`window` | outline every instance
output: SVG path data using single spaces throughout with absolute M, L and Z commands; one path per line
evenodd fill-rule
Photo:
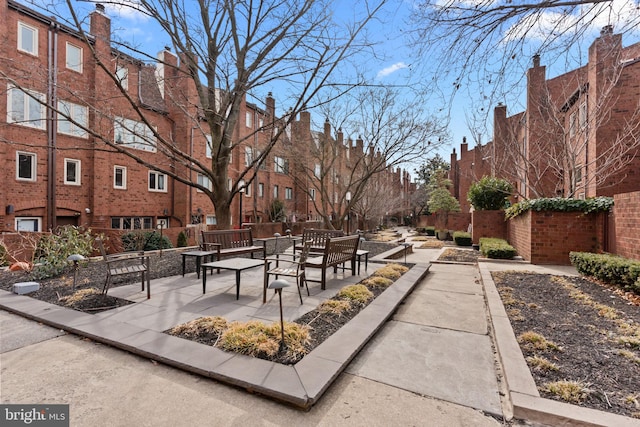
M 111 217 L 111 228 L 114 229 L 152 229 L 152 217 Z
M 245 196 L 246 197 L 250 197 L 251 195 L 251 184 L 247 184 L 245 187 L 245 192 L 244 190 Z
M 570 115 L 569 124 L 569 133 L 570 137 L 571 137 L 575 136 L 576 132 L 577 120 L 577 116 L 576 112 L 574 112 Z
M 127 168 L 120 166 L 114 166 L 114 182 L 113 186 L 117 189 L 127 189 Z
M 149 171 L 149 185 L 148 187 L 149 191 L 162 192 L 167 192 L 167 176 L 162 173 L 153 171 Z
M 81 185 L 81 161 L 73 159 L 64 159 L 64 183 L 68 185 Z
M 207 215 L 206 218 L 206 224 L 209 225 L 217 225 L 217 219 L 215 215 Z
M 322 177 L 321 176 L 321 165 L 319 164 L 315 164 L 314 171 L 315 176 L 318 178 Z
M 281 157 L 275 156 L 274 159 L 274 171 L 278 173 L 288 173 L 289 166 L 287 160 Z
M 17 165 L 16 176 L 18 180 L 31 181 L 36 181 L 36 162 L 37 158 L 35 153 L 21 152 L 17 152 L 16 157 Z
M 287 200 L 291 200 L 293 197 L 293 192 L 292 188 L 287 187 L 286 189 L 285 187 L 285 199 Z
M 15 227 L 16 231 L 38 232 L 41 231 L 41 225 L 42 219 L 39 217 L 15 217 Z
M 128 90 L 128 71 L 127 67 L 119 65 L 116 68 L 115 76 L 120 83 L 123 89 Z
M 136 121 L 119 117 L 116 117 L 114 123 L 114 139 L 116 143 L 126 145 L 135 149 L 154 152 L 156 151 L 156 139 L 153 130 L 141 122 Z
M 259 183 L 258 186 L 258 197 L 264 197 L 264 183 Z
M 587 106 L 586 102 L 585 102 L 580 105 L 579 110 L 579 123 L 580 129 L 584 129 L 586 127 L 587 121 Z
M 264 159 L 262 159 L 261 163 L 260 161 L 259 169 L 262 170 L 266 170 L 267 168 L 266 160 Z M 262 152 L 258 150 L 256 150 L 256 158 L 260 158 L 262 156 Z
M 273 195 L 274 199 L 277 199 L 279 195 L 279 189 L 277 185 L 275 185 L 273 189 Z
M 74 124 L 65 118 L 68 117 L 78 123 L 85 128 L 87 127 L 88 107 L 64 101 L 58 101 L 58 109 L 62 112 L 58 116 L 58 132 L 87 139 L 88 136 L 86 131 L 81 127 Z
M 197 184 L 202 186 L 210 190 L 212 189 L 212 185 L 211 180 L 207 176 L 202 174 L 198 174 L 197 177 Z M 198 189 L 197 190 L 198 192 L 202 192 L 202 190 Z
M 582 166 L 577 166 L 574 171 L 574 175 L 575 181 L 576 184 L 582 182 Z
M 45 100 L 44 94 L 32 91 L 25 92 L 15 87 L 9 85 L 8 89 L 7 104 L 7 122 L 41 129 L 45 129 L 45 108 L 43 104 Z
M 83 48 L 79 47 L 67 42 L 66 47 L 66 68 L 77 72 L 82 73 L 82 58 Z
M 312 188 L 312 189 L 309 190 L 310 200 L 315 200 L 316 196 L 316 190 Z
M 253 123 L 252 116 L 253 115 L 251 111 L 246 111 L 245 115 L 246 127 L 251 128 L 252 128 Z
M 37 56 L 38 54 L 38 31 L 37 29 L 26 24 L 18 21 L 18 50 Z
M 253 161 L 253 151 L 251 147 L 245 147 L 245 166 L 250 166 Z
M 206 157 L 208 158 L 212 158 L 212 140 L 211 135 L 206 135 L 205 152 Z M 232 161 L 231 155 L 232 151 L 230 151 L 229 154 L 229 163 L 233 162 Z

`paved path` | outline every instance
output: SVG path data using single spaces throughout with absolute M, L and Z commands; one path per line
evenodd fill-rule
M 502 415 L 481 285 L 477 281 L 475 267 L 436 264 L 395 315 L 357 357 L 323 397 L 309 412 L 304 412 L 211 380 L 190 374 L 72 335 L 59 336 L 59 331 L 31 322 L 25 327 L 23 319 L 1 311 L 0 336 L 3 342 L 20 342 L 3 348 L 0 357 L 0 402 L 5 403 L 71 403 L 72 425 L 154 425 L 373 425 L 494 426 L 502 424 L 484 413 Z M 426 262 L 438 255 L 436 250 L 417 250 L 408 258 L 408 262 Z

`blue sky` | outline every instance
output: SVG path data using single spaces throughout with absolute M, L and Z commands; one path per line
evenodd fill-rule
M 450 111 L 449 128 L 452 144 L 440 150 L 440 154 L 448 161 L 453 146 L 458 152 L 463 136 L 467 137 L 470 147 L 474 146 L 474 140 L 467 124 L 467 117 L 488 113 L 489 120 L 480 141 L 485 144 L 491 137 L 492 110 L 498 101 L 507 103 L 509 115 L 523 110 L 522 100 L 525 87 L 524 74 L 530 63 L 529 59 L 540 47 L 541 42 L 550 32 L 558 30 L 558 24 L 569 30 L 577 24 L 574 16 L 559 16 L 556 12 L 549 12 L 542 15 L 528 34 L 523 49 L 525 59 L 519 69 L 515 67 L 508 78 L 514 85 L 505 96 L 487 96 L 484 88 L 470 80 L 453 98 L 452 82 L 449 77 L 437 82 L 438 91 L 434 91 L 434 95 L 430 103 L 434 111 Z M 376 84 L 395 85 L 399 87 L 407 86 L 408 97 L 412 86 L 432 81 L 437 66 L 435 57 L 417 57 L 417 50 L 408 44 L 406 33 L 408 19 L 415 1 L 409 0 L 392 0 L 377 20 L 372 21 L 368 29 L 370 37 L 376 42 L 375 57 L 368 57 L 365 64 L 371 81 Z M 629 17 L 638 17 L 638 6 L 634 0 L 613 0 L 607 3 L 608 13 L 589 18 L 591 30 L 584 38 L 584 45 L 574 47 L 574 51 L 557 53 L 542 52 L 542 64 L 547 66 L 547 77 L 552 77 L 583 64 L 588 46 L 598 34 L 603 25 L 613 24 L 615 30 L 623 28 Z M 149 18 L 129 8 L 104 4 L 111 19 L 115 36 L 133 43 L 149 54 L 154 55 L 166 45 L 170 45 L 170 41 Z M 349 21 L 361 14 L 362 1 L 338 0 L 335 4 L 335 17 L 339 20 Z M 74 0 L 78 8 L 78 16 L 82 18 L 95 8 L 95 2 Z M 623 44 L 628 45 L 639 41 L 637 32 L 623 36 Z M 463 4 L 498 3 L 507 0 L 461 0 Z M 517 25 L 509 28 L 511 40 L 523 37 Z M 502 63 L 502 52 L 497 45 L 495 60 L 496 64 Z M 277 110 L 284 111 L 287 106 L 279 105 Z M 442 104 L 450 100 L 450 109 Z M 314 117 L 317 123 L 321 123 L 322 118 Z

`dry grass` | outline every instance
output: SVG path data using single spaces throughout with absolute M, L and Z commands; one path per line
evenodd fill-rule
M 386 279 L 396 280 L 402 276 L 402 275 L 409 270 L 408 267 L 398 264 L 394 263 L 390 263 L 385 266 L 378 269 L 373 273 L 373 276 L 378 276 L 388 278 Z
M 533 349 L 546 351 L 547 350 L 561 350 L 561 348 L 557 345 L 551 341 L 547 340 L 544 336 L 538 333 L 532 331 L 528 331 L 523 333 L 517 337 L 517 341 L 521 344 L 526 347 L 532 347 Z
M 580 403 L 586 399 L 590 392 L 587 384 L 579 381 L 559 381 L 555 382 L 547 383 L 542 387 L 542 390 L 555 395 L 565 401 L 573 403 Z
M 205 334 L 209 334 L 211 333 L 219 335 L 228 327 L 228 322 L 225 318 L 218 316 L 210 316 L 206 317 L 202 317 L 174 327 L 169 332 L 176 335 L 180 334 L 190 337 L 196 337 Z
M 222 334 L 218 346 L 222 349 L 256 357 L 263 354 L 272 357 L 277 354 L 280 346 L 281 336 L 280 324 L 276 322 L 269 324 L 257 321 L 249 321 L 247 322 L 232 322 Z M 301 325 L 290 322 L 284 322 L 284 331 L 287 354 L 292 357 L 296 357 L 302 354 L 306 354 L 306 350 L 305 346 L 309 341 L 310 337 L 309 332 L 309 328 L 305 325 Z
M 506 310 L 510 320 L 515 321 L 523 321 L 525 320 L 524 316 L 522 316 L 521 310 L 516 308 L 510 308 Z
M 417 247 L 420 249 L 439 249 L 443 247 L 444 247 L 444 242 L 437 240 L 428 240 L 420 245 L 420 246 Z
M 75 292 L 71 295 L 60 298 L 60 301 L 66 306 L 73 306 L 77 304 L 87 297 L 95 295 L 100 295 L 101 293 L 100 291 L 94 288 L 85 288 L 87 289 L 82 289 Z
M 429 237 L 425 236 L 412 236 L 411 239 L 411 241 L 427 241 L 433 239 L 433 238 L 430 239 Z
M 634 352 L 627 350 L 620 350 L 619 349 L 618 354 L 630 360 L 631 361 L 640 365 L 640 357 L 637 357 Z
M 355 303 L 364 305 L 370 301 L 374 296 L 372 292 L 365 286 L 360 284 L 353 285 L 349 285 L 344 287 L 337 293 L 336 297 L 343 299 L 348 300 Z
M 498 287 L 497 289 L 500 295 L 502 300 L 505 307 L 516 306 L 520 306 L 524 305 L 524 302 L 517 299 L 513 297 L 513 293 L 514 289 L 510 287 Z
M 328 313 L 340 315 L 345 312 L 351 309 L 351 305 L 350 301 L 344 300 L 328 300 L 321 303 L 318 307 L 319 313 Z
M 388 278 L 380 276 L 372 276 L 368 278 L 361 281 L 362 284 L 370 288 L 386 288 L 395 282 Z
M 559 368 L 555 364 L 551 362 L 546 358 L 535 355 L 531 357 L 527 357 L 526 360 L 531 368 L 536 370 L 543 371 L 558 371 Z

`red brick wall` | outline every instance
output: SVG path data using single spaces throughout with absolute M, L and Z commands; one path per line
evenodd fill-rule
M 496 211 L 474 211 L 471 213 L 472 229 L 472 240 L 474 244 L 478 244 L 481 237 L 493 237 L 507 239 L 507 223 L 505 219 L 505 214 L 503 210 L 498 210 Z
M 534 264 L 549 264 L 570 265 L 569 252 L 574 251 L 597 252 L 602 248 L 603 237 L 601 222 L 604 214 L 591 214 L 585 215 L 579 212 L 534 212 L 530 211 L 509 222 L 510 244 L 515 247 L 519 255 Z
M 616 239 L 616 251 L 618 255 L 628 258 L 640 260 L 640 192 L 634 192 L 615 195 L 614 198 L 615 231 Z

